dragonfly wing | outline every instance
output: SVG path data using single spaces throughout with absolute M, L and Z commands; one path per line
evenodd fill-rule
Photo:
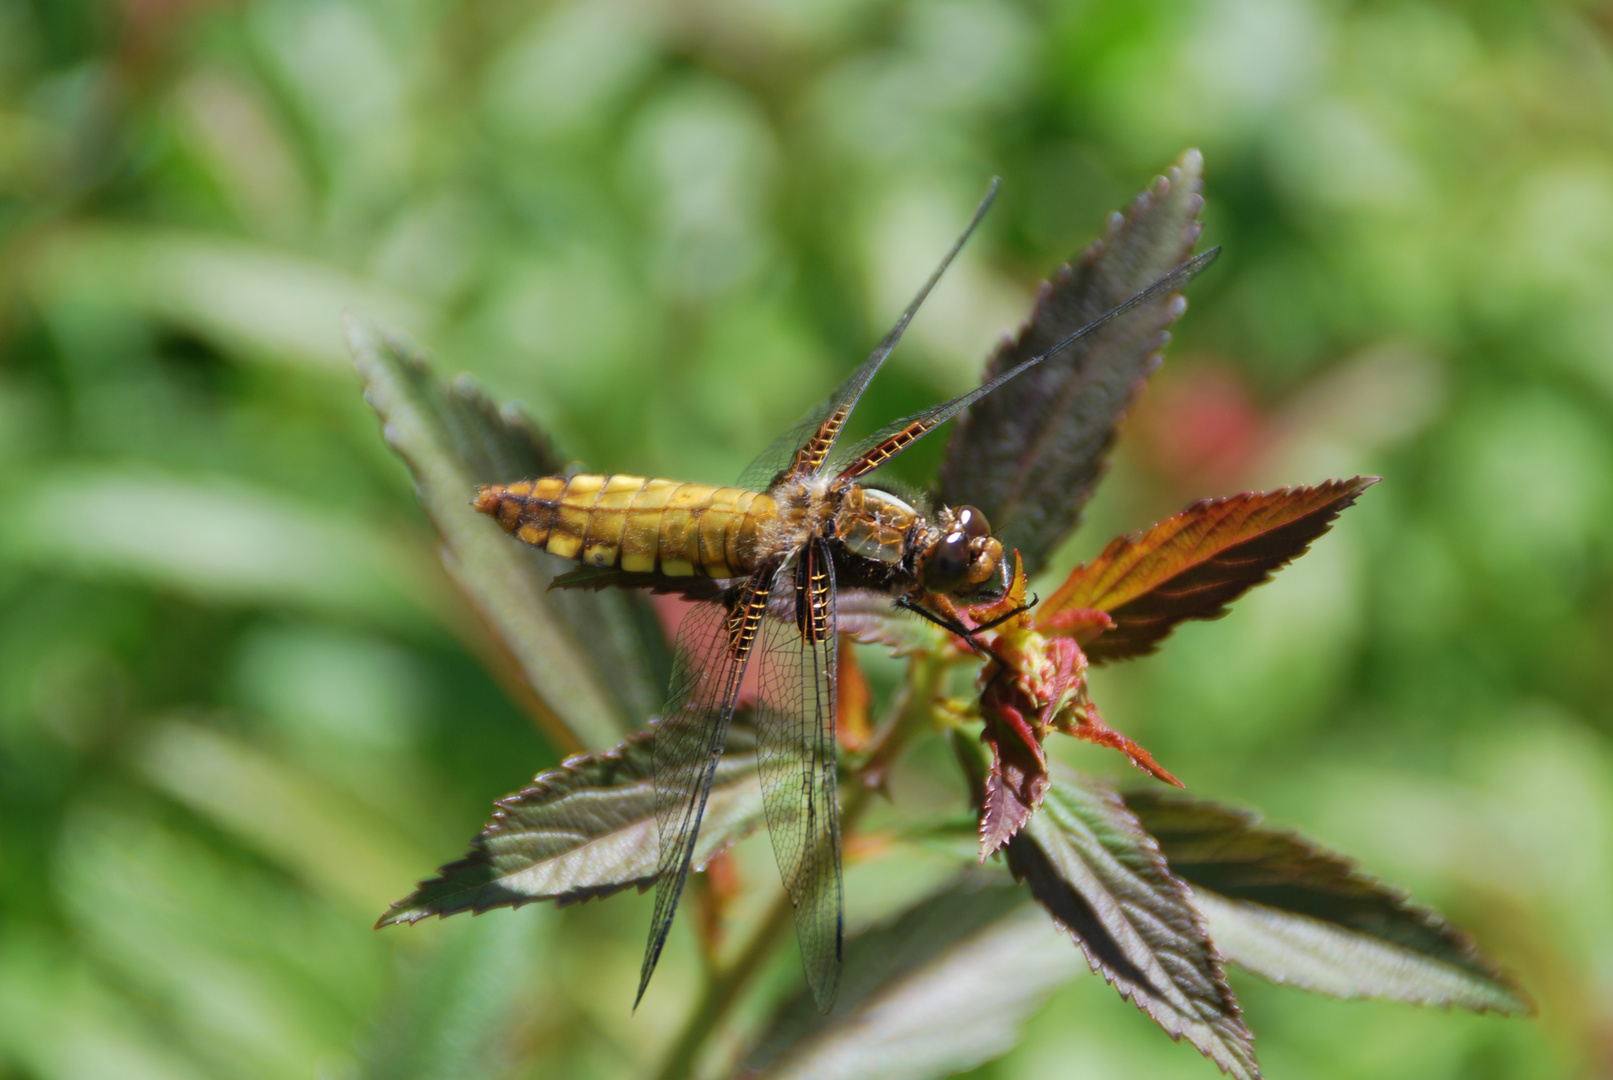
M 697 604 L 686 616 L 678 634 L 671 683 L 653 743 L 653 767 L 660 850 L 654 909 L 635 1007 L 643 995 L 665 943 L 690 869 L 703 812 L 734 712 L 741 681 L 763 619 L 775 566 L 763 568 L 732 593 L 717 600 Z
M 878 468 L 964 409 L 1022 373 L 1138 307 L 1184 286 L 1188 280 L 1213 262 L 1220 252 L 1218 246 L 1191 259 L 1039 354 L 964 394 L 892 423 L 852 447 L 842 455 L 843 465 L 838 466 L 837 476 L 844 479 L 856 479 Z
M 843 904 L 835 755 L 836 641 L 834 576 L 827 546 L 820 539 L 802 550 L 796 569 L 796 619 L 768 618 L 762 628 L 757 717 L 758 758 L 766 817 L 781 876 L 792 903 L 806 977 L 820 1012 L 828 1012 L 838 990 L 843 948 Z
M 895 324 L 869 357 L 826 398 L 771 444 L 744 470 L 738 482 L 739 486 L 764 492 L 788 469 L 801 466 L 813 472 L 821 470 L 841 430 L 866 388 L 901 338 L 912 319 L 977 226 L 994 199 L 998 188 L 998 181 L 994 179 L 967 227 Z

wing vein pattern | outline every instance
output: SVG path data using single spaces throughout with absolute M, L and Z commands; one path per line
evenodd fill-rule
M 635 1007 L 643 995 L 664 946 L 691 864 L 703 812 L 734 712 L 743 675 L 763 618 L 777 564 L 765 565 L 731 594 L 692 607 L 679 631 L 670 686 L 654 743 L 653 766 L 660 851 L 654 909 Z
M 999 183 L 994 178 L 968 225 L 927 281 L 869 357 L 823 400 L 780 436 L 746 467 L 738 482 L 739 486 L 755 490 L 767 490 L 785 471 L 798 470 L 814 473 L 821 471 L 840 434 L 841 429 L 869 384 L 901 339 L 910 322 L 985 215 L 996 195 Z
M 770 617 L 763 623 L 758 691 L 758 761 L 767 823 L 782 879 L 791 900 L 806 977 L 819 1010 L 827 1013 L 837 993 L 843 950 L 843 905 L 835 743 L 837 670 L 834 571 L 827 544 L 819 538 L 802 549 L 795 567 L 795 619 Z

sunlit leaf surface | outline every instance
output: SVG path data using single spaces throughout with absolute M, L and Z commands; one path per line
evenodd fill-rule
M 1013 1045 L 1021 1025 L 1056 988 L 1081 974 L 1081 963 L 1040 913 L 1027 908 L 1023 889 L 975 883 L 957 886 L 926 900 L 891 921 L 847 941 L 845 967 L 836 1008 L 828 1017 L 818 1017 L 810 997 L 799 997 L 780 1011 L 762 1041 L 757 1060 L 772 1063 L 760 1074 L 771 1079 L 832 1076 L 848 1080 L 917 1080 L 966 1070 L 996 1057 Z
M 1194 887 L 1196 905 L 1206 914 L 1215 945 L 1229 961 L 1273 980 L 1340 997 L 1377 997 L 1430 1005 L 1456 1005 L 1480 1011 L 1525 1012 L 1533 1009 L 1510 975 L 1479 953 L 1471 937 L 1447 923 L 1436 911 L 1412 903 L 1407 895 L 1361 872 L 1353 862 L 1289 832 L 1263 826 L 1258 815 L 1183 796 L 1136 791 L 1124 800 L 1158 842 L 1171 870 Z
M 1169 336 L 1165 329 L 1185 310 L 1181 300 L 1167 297 L 1140 307 L 977 402 L 957 420 L 940 477 L 940 498 L 949 505 L 972 504 L 984 511 L 1007 550 L 1019 549 L 1028 574 L 1035 575 L 1061 540 L 1075 527 L 1098 479 L 1122 417 L 1159 360 Z M 1190 255 L 1200 233 L 1202 159 L 1197 151 L 1187 151 L 1173 168 L 1136 198 L 1123 216 L 1116 214 L 1104 236 L 1044 284 L 1029 322 L 995 351 L 986 366 L 988 379 L 1043 351 L 1179 265 Z
M 550 899 L 565 903 L 605 896 L 631 886 L 646 888 L 655 882 L 659 851 L 652 759 L 657 728 L 653 727 L 608 752 L 571 758 L 560 768 L 538 775 L 526 789 L 498 801 L 494 818 L 475 840 L 466 858 L 442 867 L 440 875 L 391 908 L 377 925 L 414 922 L 427 916 L 488 909 Z M 726 749 L 712 783 L 692 863 L 696 869 L 762 824 L 763 811 L 756 769 L 755 735 L 748 712 L 739 714 L 730 727 Z
M 1230 1075 L 1246 1079 L 1260 1076 L 1252 1041 L 1189 889 L 1169 869 L 1157 846 L 1113 790 L 1056 764 L 1051 770 L 1053 782 L 1038 813 L 1006 847 L 1009 867 L 1081 948 L 1091 966 L 1175 1038 L 1185 1038 Z
M 1039 624 L 1055 620 L 1062 612 L 1103 611 L 1116 624 L 1085 645 L 1086 655 L 1096 663 L 1151 653 L 1176 624 L 1187 619 L 1214 619 L 1226 613 L 1227 605 L 1305 551 L 1376 478 L 1356 479 L 1201 501 L 1143 533 L 1117 538 L 1094 561 L 1077 568 L 1037 612 Z

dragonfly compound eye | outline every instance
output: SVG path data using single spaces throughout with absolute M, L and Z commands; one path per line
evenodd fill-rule
M 964 533 L 955 531 L 947 534 L 934 548 L 922 568 L 923 583 L 926 587 L 937 592 L 949 592 L 963 584 L 970 565 L 969 539 Z
M 969 505 L 964 505 L 957 508 L 954 518 L 956 528 L 960 530 L 971 540 L 989 535 L 992 530 L 986 517 L 979 509 Z

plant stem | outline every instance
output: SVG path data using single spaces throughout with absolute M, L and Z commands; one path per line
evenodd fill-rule
M 696 1057 L 712 1033 L 722 1027 L 741 990 L 765 960 L 792 919 L 793 909 L 788 894 L 782 891 L 753 937 L 733 963 L 714 975 L 658 1075 L 658 1080 L 686 1080 L 692 1073 Z M 897 714 L 889 723 L 881 725 L 858 782 L 850 783 L 841 810 L 841 836 L 849 835 L 866 809 L 890 765 L 914 735 L 923 729 L 950 665 L 931 655 L 916 656 L 909 666 L 907 684 L 896 704 Z
M 658 1074 L 659 1080 L 685 1080 L 691 1073 L 696 1056 L 711 1033 L 719 1027 L 743 986 L 767 957 L 792 917 L 793 909 L 787 894 L 782 891 L 742 954 L 731 964 L 708 981 L 702 1000 L 688 1021 L 675 1047 Z

